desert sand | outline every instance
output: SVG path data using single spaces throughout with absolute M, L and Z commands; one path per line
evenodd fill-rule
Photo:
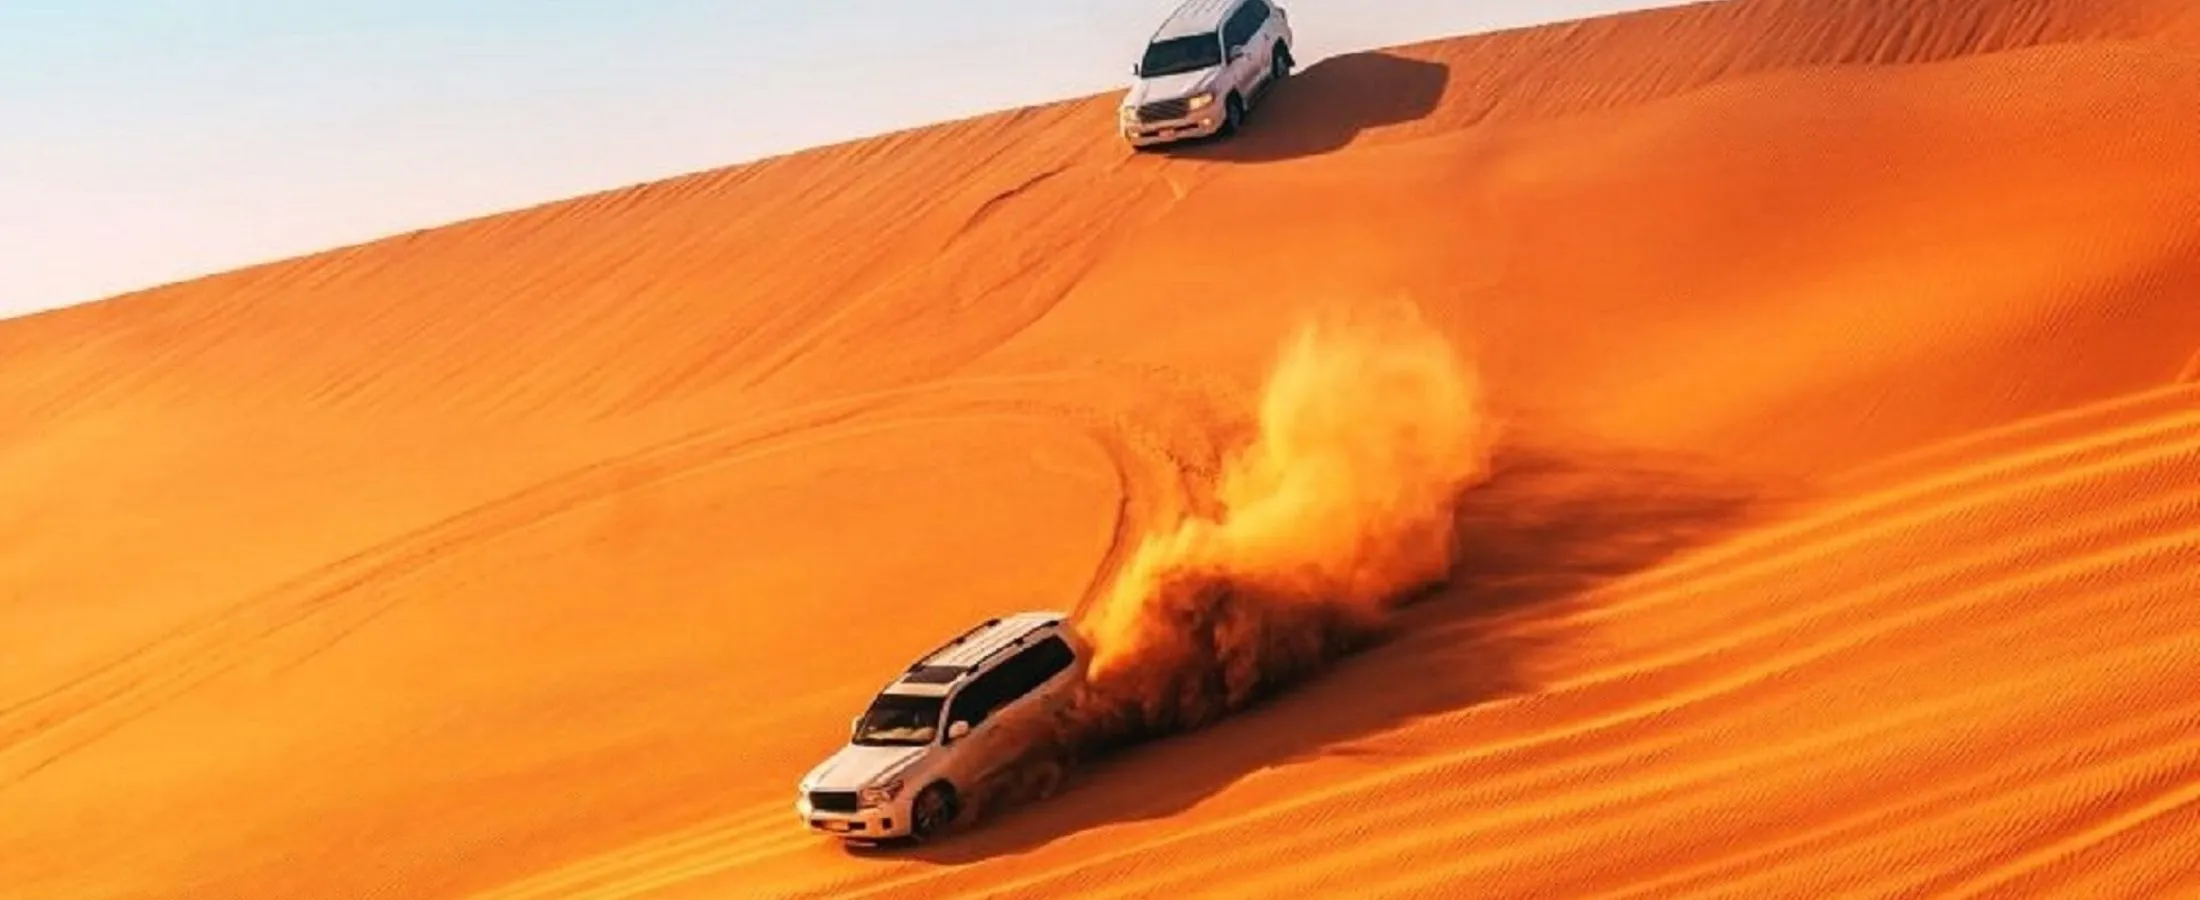
M 2200 16 L 2176 0 L 1739 0 L 1351 54 L 1304 68 L 1231 141 L 1138 155 L 1111 139 L 1112 93 L 961 121 L 638 185 L 0 323 L 0 894 L 15 898 L 1471 897 L 2200 895 L 2200 183 Z M 1291 603 L 1344 610 L 1367 642 L 1260 703 L 1078 763 L 1050 798 L 1000 809 L 930 847 L 855 849 L 804 832 L 792 811 L 796 778 L 844 738 L 849 716 L 910 657 L 992 613 L 1037 607 L 1110 614 L 1130 673 L 1167 643 L 1153 572 L 1206 559 Z M 1391 321 L 1390 331 L 1344 331 L 1312 365 L 1287 365 L 1306 322 Z

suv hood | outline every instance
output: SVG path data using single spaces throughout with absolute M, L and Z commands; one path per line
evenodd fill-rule
M 1175 99 L 1196 94 L 1210 88 L 1222 70 L 1221 65 L 1209 68 L 1171 75 L 1140 79 L 1131 86 L 1124 99 L 1124 106 L 1136 106 L 1151 102 Z
M 867 746 L 850 744 L 845 746 L 806 774 L 801 783 L 809 790 L 856 790 L 890 777 L 914 764 L 928 752 L 929 747 Z

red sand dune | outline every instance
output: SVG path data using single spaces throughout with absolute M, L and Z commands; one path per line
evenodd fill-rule
M 1350 55 L 1306 68 L 1233 142 L 1139 156 L 1108 137 L 1111 95 L 1004 113 L 603 193 L 0 323 L 0 712 L 0 882 L 9 898 L 1284 896 L 2194 896 L 2200 887 L 2200 174 L 2200 17 L 2175 0 L 1740 0 Z M 1469 360 L 1494 445 L 1453 508 L 1458 562 L 1434 594 L 1392 613 L 1383 640 L 1267 705 L 1078 768 L 1060 793 L 922 849 L 854 852 L 802 832 L 791 811 L 795 778 L 843 737 L 848 715 L 907 657 L 990 612 L 1093 606 L 1142 543 L 1216 513 L 1216 486 L 1258 429 L 1264 377 L 1289 331 L 1314 313 L 1408 301 Z

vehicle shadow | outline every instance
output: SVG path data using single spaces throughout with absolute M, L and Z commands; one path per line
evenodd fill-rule
M 1243 163 L 1274 161 L 1322 154 L 1343 148 L 1365 129 L 1419 120 L 1436 111 L 1449 79 L 1448 65 L 1369 50 L 1320 60 L 1271 87 L 1247 114 L 1236 136 L 1204 138 L 1151 148 L 1148 152 L 1173 157 Z
M 1599 455 L 1516 449 L 1500 455 L 1493 478 L 1465 495 L 1458 511 L 1460 559 L 1448 581 L 1405 604 L 1377 643 L 1335 663 L 1325 673 L 1205 728 L 1136 745 L 1071 771 L 1053 796 L 990 813 L 974 824 L 917 847 L 849 845 L 848 852 L 953 865 L 1021 853 L 1091 828 L 1174 815 L 1260 770 L 1318 756 L 1370 754 L 1355 742 L 1425 718 L 1536 690 L 1528 668 L 1538 651 L 1566 638 L 1562 619 L 1585 591 L 1728 533 L 1765 508 L 1760 490 L 1637 455 Z

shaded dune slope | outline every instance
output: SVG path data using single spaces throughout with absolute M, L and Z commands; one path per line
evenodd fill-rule
M 2200 166 L 2200 18 L 2178 3 L 1736 0 L 1344 56 L 1305 68 L 1233 141 L 1136 156 L 1106 138 L 1111 96 L 1016 110 L 573 199 L 1 323 L 0 484 L 0 881 L 29 897 L 1177 896 L 1205 892 L 1395 896 L 2176 895 L 2194 882 L 2200 630 Z M 1446 586 L 1401 614 L 1383 643 L 1269 705 L 1080 771 L 1061 795 L 917 851 L 853 853 L 802 834 L 788 809 L 794 777 L 841 737 L 849 711 L 912 651 L 1003 608 L 1084 606 L 1139 537 L 1213 505 L 1212 480 L 1249 433 L 1258 382 L 1285 331 L 1314 309 L 1411 298 L 1475 360 L 1507 427 L 1493 476 L 1460 507 L 1460 566 Z

